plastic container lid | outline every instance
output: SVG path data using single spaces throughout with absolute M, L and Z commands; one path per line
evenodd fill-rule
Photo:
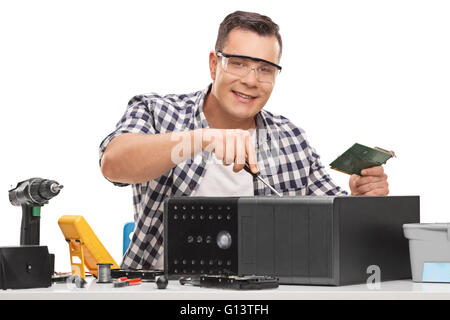
M 450 223 L 417 223 L 413 224 L 404 224 L 403 227 L 404 231 L 404 235 L 407 239 L 412 240 L 435 241 L 450 241 Z

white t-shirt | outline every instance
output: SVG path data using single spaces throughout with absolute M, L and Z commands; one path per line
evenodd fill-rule
M 220 161 L 216 159 L 214 152 L 207 161 L 206 167 L 206 171 L 203 177 L 199 182 L 198 187 L 192 191 L 191 196 L 254 196 L 254 192 L 253 179 L 252 175 L 244 170 L 239 171 L 237 173 L 233 171 L 233 164 L 226 166 Z M 250 130 L 253 143 L 255 146 L 256 138 L 256 130 Z M 201 152 L 195 157 L 202 157 Z

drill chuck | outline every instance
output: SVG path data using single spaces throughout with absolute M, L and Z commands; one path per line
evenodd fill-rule
M 57 182 L 53 180 L 44 179 L 38 178 L 33 178 L 20 182 L 18 184 L 15 188 L 9 191 L 9 199 L 11 203 L 16 206 L 20 206 L 24 204 L 29 204 L 34 205 L 41 206 L 47 202 L 52 198 L 57 195 L 58 195 L 63 186 Z

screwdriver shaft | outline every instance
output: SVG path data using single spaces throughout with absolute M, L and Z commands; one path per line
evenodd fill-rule
M 251 171 L 250 166 L 248 162 L 246 162 L 244 168 L 244 170 L 251 174 L 253 176 L 257 178 L 264 184 L 273 192 L 280 197 L 282 197 L 282 195 L 273 188 L 265 179 L 261 178 L 259 171 L 257 174 L 256 172 L 256 174 Z
M 283 196 L 267 182 L 262 178 L 258 175 L 257 174 L 257 178 L 262 182 L 268 187 L 270 188 L 272 192 L 274 192 L 277 196 L 281 197 Z

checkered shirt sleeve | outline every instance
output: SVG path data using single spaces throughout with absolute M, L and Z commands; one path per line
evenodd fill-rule
M 116 125 L 115 130 L 106 137 L 101 143 L 99 149 L 99 161 L 100 163 L 103 154 L 110 141 L 117 136 L 126 133 L 132 133 L 153 134 L 157 133 L 154 124 L 154 119 L 148 103 L 149 100 L 145 99 L 143 95 L 139 95 L 132 98 L 129 102 L 126 110 L 119 122 Z M 112 183 L 117 186 L 126 186 L 129 184 L 113 182 Z
M 154 126 L 153 116 L 145 100 L 143 100 L 143 96 L 134 96 L 129 102 L 126 111 L 120 120 L 116 125 L 115 130 L 110 134 L 101 142 L 100 147 L 100 159 L 108 144 L 112 139 L 121 134 L 126 133 L 134 133 L 153 134 L 157 133 Z

